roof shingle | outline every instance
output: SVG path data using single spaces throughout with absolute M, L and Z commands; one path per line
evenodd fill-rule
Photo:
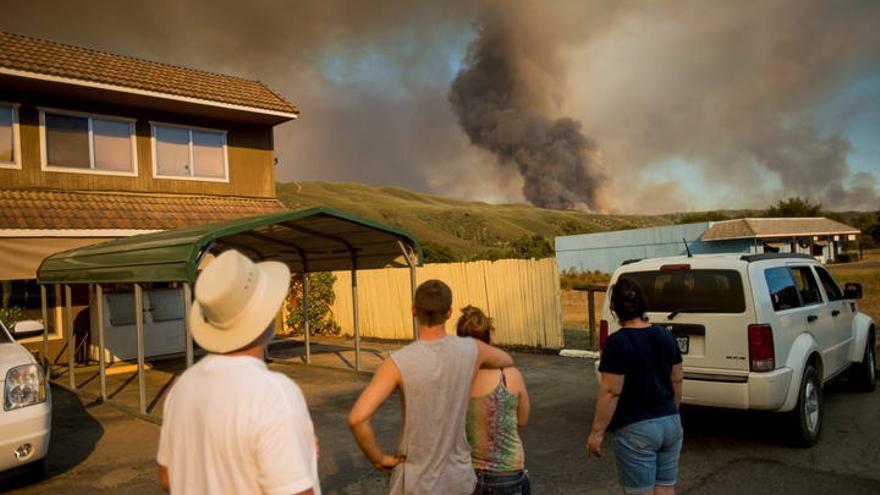
M 739 239 L 793 237 L 819 235 L 836 235 L 859 234 L 860 230 L 837 221 L 822 217 L 813 218 L 748 218 L 714 222 L 702 236 L 702 241 L 713 241 Z
M 0 190 L 0 229 L 72 229 L 167 230 L 250 216 L 280 212 L 287 210 L 278 200 L 234 197 L 91 192 L 76 192 L 33 190 Z
M 297 108 L 261 82 L 161 63 L 10 33 L 0 32 L 0 67 L 22 71 L 31 72 L 166 94 L 293 114 L 297 113 Z

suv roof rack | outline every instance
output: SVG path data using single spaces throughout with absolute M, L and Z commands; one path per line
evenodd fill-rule
M 783 259 L 804 259 L 815 260 L 814 256 L 802 253 L 763 253 L 765 254 L 743 255 L 740 259 L 749 263 L 766 260 Z
M 634 259 L 630 259 L 624 260 L 621 264 L 621 266 L 636 263 L 643 260 L 640 258 L 636 258 Z

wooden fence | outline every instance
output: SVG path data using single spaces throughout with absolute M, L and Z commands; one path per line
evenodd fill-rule
M 417 269 L 417 283 L 432 279 L 443 280 L 453 291 L 453 317 L 446 328 L 452 334 L 461 308 L 470 304 L 481 308 L 494 318 L 496 330 L 493 339 L 498 344 L 558 349 L 563 347 L 562 319 L 558 270 L 555 257 L 541 260 L 508 260 L 442 264 L 429 264 Z M 358 287 L 361 336 L 402 340 L 413 339 L 412 325 L 409 271 L 404 269 L 358 271 Z M 337 279 L 335 286 L 336 302 L 331 309 L 344 334 L 352 334 L 351 276 L 349 272 L 335 272 Z

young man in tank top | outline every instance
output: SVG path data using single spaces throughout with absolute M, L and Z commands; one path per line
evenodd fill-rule
M 393 353 L 382 363 L 350 412 L 349 423 L 358 445 L 377 469 L 391 476 L 390 495 L 425 495 L 433 494 L 470 495 L 476 484 L 465 427 L 471 384 L 478 368 L 499 368 L 513 366 L 513 360 L 507 353 L 474 339 L 447 335 L 445 326 L 452 313 L 452 293 L 448 286 L 439 280 L 430 280 L 418 286 L 412 311 L 418 322 L 419 340 Z M 378 445 L 371 423 L 372 416 L 396 389 L 401 391 L 403 412 L 403 429 L 396 455 L 385 454 Z

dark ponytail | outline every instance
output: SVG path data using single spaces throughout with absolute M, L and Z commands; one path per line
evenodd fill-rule
M 640 318 L 648 319 L 645 315 L 646 309 L 646 304 L 641 287 L 633 280 L 626 278 L 619 278 L 611 290 L 611 294 L 610 309 L 620 323 L 622 324 L 633 319 Z

